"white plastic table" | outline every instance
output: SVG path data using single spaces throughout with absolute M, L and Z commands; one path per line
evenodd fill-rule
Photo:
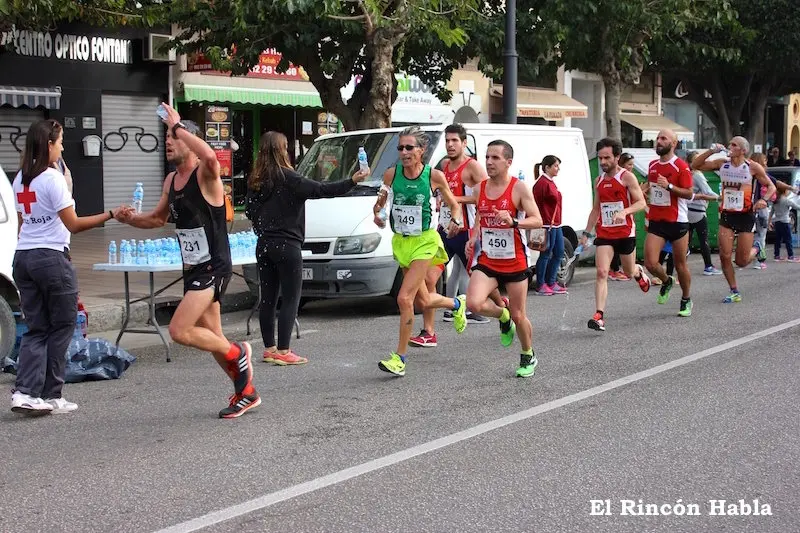
M 124 333 L 158 334 L 165 347 L 167 363 L 171 361 L 169 343 L 155 317 L 155 297 L 183 279 L 183 268 L 181 263 L 165 265 L 113 264 L 107 263 L 98 263 L 93 265 L 93 270 L 100 271 L 123 272 L 124 279 L 125 308 L 123 318 L 123 323 L 115 343 L 118 346 Z M 130 300 L 129 273 L 147 273 L 149 277 L 149 295 L 135 300 Z M 147 325 L 149 329 L 128 328 L 130 317 L 130 305 L 144 300 L 148 301 L 148 318 Z M 171 282 L 157 290 L 155 288 L 154 275 L 158 272 L 178 272 L 182 274 Z M 251 334 L 250 323 L 253 316 L 259 308 L 261 297 L 260 283 L 256 280 L 251 280 L 245 276 L 243 270 L 241 275 L 237 271 L 232 272 L 246 281 L 255 282 L 259 287 L 259 296 L 247 319 L 247 337 Z M 257 264 L 255 257 L 236 258 L 232 262 L 233 267 Z M 296 337 L 300 339 L 300 329 L 299 320 L 295 318 Z

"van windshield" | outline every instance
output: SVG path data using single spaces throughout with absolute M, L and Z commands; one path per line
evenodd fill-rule
M 358 148 L 363 145 L 366 151 L 372 175 L 360 185 L 364 187 L 356 187 L 350 191 L 350 195 L 373 194 L 381 184 L 383 172 L 388 168 L 396 165 L 399 161 L 397 146 L 399 142 L 399 131 L 338 136 L 315 142 L 297 166 L 297 172 L 310 179 L 321 182 L 335 182 L 352 176 L 358 167 Z M 423 158 L 423 163 L 428 164 L 442 132 L 428 131 L 429 143 Z

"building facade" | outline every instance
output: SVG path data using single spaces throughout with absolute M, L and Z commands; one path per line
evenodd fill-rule
M 150 32 L 132 28 L 102 29 L 81 25 L 65 25 L 48 32 L 13 31 L 3 35 L 1 40 L 7 47 L 0 55 L 0 163 L 10 178 L 16 174 L 27 131 L 32 122 L 45 118 L 57 119 L 64 127 L 64 158 L 73 173 L 76 208 L 79 215 L 96 213 L 130 202 L 136 182 L 142 182 L 145 188 L 144 207 L 151 208 L 158 201 L 165 173 L 164 154 L 164 128 L 155 112 L 157 105 L 168 98 L 168 58 L 153 57 Z

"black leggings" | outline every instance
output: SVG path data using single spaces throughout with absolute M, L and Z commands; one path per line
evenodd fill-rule
M 704 216 L 699 222 L 689 224 L 689 242 L 691 245 L 692 235 L 692 230 L 697 232 L 701 252 L 706 268 L 712 267 L 711 250 L 708 241 L 708 236 L 707 217 Z
M 260 311 L 260 325 L 265 348 L 275 346 L 275 316 L 279 292 L 282 300 L 278 321 L 278 335 L 277 350 L 288 350 L 294 323 L 298 309 L 302 286 L 302 257 L 300 245 L 288 242 L 284 239 L 263 238 L 257 241 L 257 259 L 261 292 Z
M 666 265 L 665 269 L 667 276 L 672 276 L 674 269 L 674 264 L 673 255 L 671 252 L 667 252 L 662 250 L 659 256 L 659 263 L 663 265 L 664 261 L 666 261 Z

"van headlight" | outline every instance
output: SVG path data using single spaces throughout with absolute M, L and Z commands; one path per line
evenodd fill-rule
M 335 241 L 334 248 L 334 255 L 364 254 L 373 252 L 378 246 L 381 240 L 380 233 L 370 233 L 370 234 L 339 238 Z

